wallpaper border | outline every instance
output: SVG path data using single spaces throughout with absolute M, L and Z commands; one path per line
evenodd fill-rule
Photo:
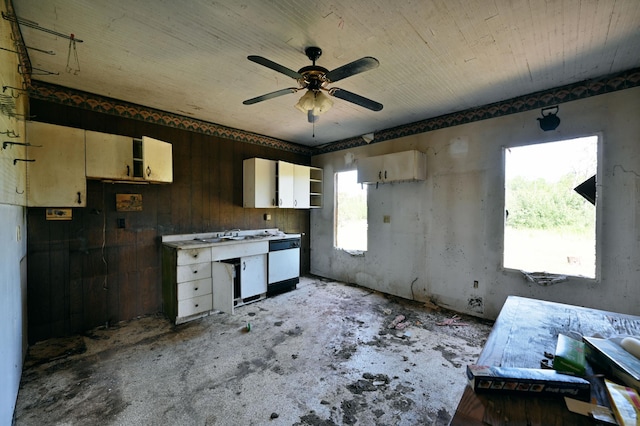
M 133 119 L 223 138 L 245 142 L 310 156 L 366 145 L 365 141 L 359 136 L 328 144 L 322 147 L 312 148 L 216 124 L 106 97 L 51 84 L 32 80 L 28 95 L 33 98 L 107 114 Z M 376 132 L 374 143 L 482 120 L 538 109 L 567 102 L 640 86 L 640 68 L 633 69 L 522 96 L 458 112 L 443 115 Z

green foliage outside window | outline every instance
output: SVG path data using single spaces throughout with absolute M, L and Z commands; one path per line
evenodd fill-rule
M 507 226 L 519 229 L 528 229 L 559 230 L 567 232 L 579 233 L 586 232 L 593 228 L 595 221 L 595 207 L 572 189 L 587 178 L 578 179 L 572 174 L 567 174 L 556 182 L 550 182 L 540 178 L 532 180 L 518 176 L 508 182 L 506 192 Z

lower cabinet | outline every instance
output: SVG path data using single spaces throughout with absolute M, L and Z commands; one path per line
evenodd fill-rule
M 214 311 L 221 311 L 233 315 L 235 307 L 266 298 L 269 284 L 288 280 L 299 276 L 300 248 L 270 252 L 270 242 L 266 240 L 219 244 L 193 246 L 193 239 L 183 241 L 177 240 L 176 242 L 164 241 L 162 248 L 162 275 L 163 311 L 173 323 L 179 324 L 208 315 Z
M 163 246 L 162 272 L 163 290 L 163 310 L 172 322 L 178 324 L 208 315 L 215 310 L 233 314 L 235 307 L 265 298 L 267 291 L 267 256 L 269 245 L 267 241 L 261 241 L 196 248 L 182 248 L 165 244 Z
M 206 248 L 185 250 L 181 250 L 163 246 L 163 308 L 168 317 L 177 324 L 206 315 L 213 309 L 211 249 Z

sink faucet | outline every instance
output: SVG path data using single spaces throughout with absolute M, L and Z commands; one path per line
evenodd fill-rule
M 235 236 L 237 236 L 240 231 L 240 229 L 231 229 L 233 230 L 224 231 L 223 237 L 224 236 L 234 236 L 233 234 L 234 232 L 236 233 Z

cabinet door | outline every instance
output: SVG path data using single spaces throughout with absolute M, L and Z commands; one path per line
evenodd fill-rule
M 357 173 L 357 183 L 372 183 L 379 182 L 383 181 L 383 177 L 382 173 L 383 167 L 383 160 L 382 156 L 376 156 L 372 157 L 362 158 L 358 160 Z
M 267 255 L 265 254 L 243 257 L 241 259 L 240 271 L 241 275 L 241 298 L 244 299 L 265 293 L 267 290 Z
M 294 208 L 294 164 L 282 161 L 278 161 L 278 168 L 277 172 L 278 176 L 278 207 L 283 208 Z
M 124 136 L 107 134 L 91 131 L 85 131 L 86 160 L 86 178 L 122 180 L 131 180 L 133 177 L 133 165 L 132 138 Z
M 84 130 L 36 122 L 28 121 L 26 128 L 27 142 L 32 145 L 27 148 L 27 157 L 31 161 L 27 163 L 27 205 L 41 207 L 86 207 L 85 145 L 84 136 Z
M 212 262 L 211 266 L 212 274 L 212 285 L 213 309 L 232 314 L 234 313 L 234 298 L 233 294 L 235 270 L 233 265 L 231 264 L 220 262 Z
M 310 168 L 307 166 L 295 164 L 294 167 L 294 208 L 305 209 L 310 208 Z
M 384 157 L 384 181 L 402 181 L 425 180 L 425 155 L 419 151 L 411 150 L 389 154 Z
M 173 180 L 172 157 L 172 144 L 157 140 L 149 137 L 143 136 L 142 140 L 143 168 L 143 176 L 146 181 L 162 183 L 171 183 Z
M 245 159 L 243 165 L 243 203 L 245 208 L 270 208 L 276 206 L 276 161 L 257 158 Z

